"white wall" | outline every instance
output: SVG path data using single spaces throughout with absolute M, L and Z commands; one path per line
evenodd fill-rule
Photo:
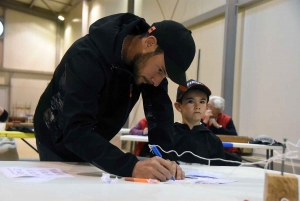
M 65 55 L 64 54 L 73 43 L 77 40 L 82 37 L 82 3 L 80 3 L 70 11 L 70 12 L 66 17 L 65 21 L 64 22 L 64 29 L 63 34 L 64 32 L 63 40 L 62 44 L 63 43 L 62 47 L 63 47 L 61 56 Z M 88 24 L 89 26 L 97 20 L 103 17 L 114 14 L 119 13 L 123 13 L 127 12 L 127 0 L 121 0 L 123 1 L 115 0 L 95 0 L 88 2 L 89 11 L 88 16 Z
M 128 2 L 127 0 L 94 0 L 90 2 L 89 25 L 90 25 L 97 20 L 106 16 L 107 16 L 118 13 L 125 13 L 127 12 L 127 8 Z
M 3 62 L 1 67 L 11 71 L 18 70 L 23 70 L 49 72 L 53 72 L 55 68 L 56 44 L 56 23 L 45 19 L 13 10 L 5 9 L 4 15 L 5 23 L 5 29 L 3 41 Z M 4 85 L 9 89 L 9 93 L 5 93 L 7 97 L 4 99 L 9 101 L 10 107 L 6 106 L 11 116 L 23 116 L 26 114 L 33 114 L 40 96 L 46 87 L 51 78 L 51 75 L 32 75 L 27 73 L 5 72 L 1 72 L 0 79 L 0 85 Z M 15 106 L 21 106 L 19 107 L 29 106 L 30 110 L 23 111 L 19 109 L 15 110 Z M 1 42 L 0 47 L 2 53 Z
M 187 0 L 183 1 L 171 0 L 157 0 L 159 1 L 153 0 L 135 0 L 135 8 L 134 13 L 139 16 L 145 18 L 147 22 L 151 25 L 153 23 L 157 21 L 166 20 L 173 20 L 179 22 L 183 22 L 204 13 L 223 5 L 226 3 L 226 0 Z M 176 7 L 177 1 L 178 3 Z
M 300 95 L 299 91 L 300 81 L 300 39 L 299 35 L 300 31 L 300 0 L 274 0 L 246 10 L 244 21 L 244 31 L 242 53 L 241 84 L 239 121 L 240 134 L 254 137 L 261 134 L 265 134 L 272 137 L 276 140 L 281 141 L 285 137 L 290 141 L 297 142 L 299 135 L 300 110 L 299 105 Z
M 64 54 L 74 42 L 82 36 L 82 31 L 81 27 L 82 21 L 82 3 L 81 3 L 71 10 L 71 12 L 66 16 L 65 16 L 63 36 L 63 44 L 62 46 L 63 48 L 61 56 L 65 55 Z
M 3 67 L 11 69 L 34 70 L 51 72 L 55 69 L 56 34 L 56 26 L 55 22 L 41 18 L 31 15 L 19 12 L 14 10 L 6 9 L 5 12 L 5 25 L 4 52 L 4 58 Z
M 14 116 L 23 116 L 26 114 L 34 114 L 35 109 L 37 105 L 39 99 L 41 95 L 44 91 L 50 81 L 50 76 L 46 75 L 44 76 L 38 75 L 32 76 L 34 75 L 26 75 L 18 73 L 14 73 L 12 76 L 11 81 L 11 115 Z M 26 111 L 19 109 L 15 109 L 15 106 L 30 106 L 30 111 Z

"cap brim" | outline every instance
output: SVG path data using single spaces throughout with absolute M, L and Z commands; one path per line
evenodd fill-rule
M 187 84 L 185 71 L 174 62 L 165 54 L 164 56 L 166 69 L 168 77 L 174 82 L 187 88 Z

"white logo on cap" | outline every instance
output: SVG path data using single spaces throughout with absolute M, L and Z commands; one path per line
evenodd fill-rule
M 197 84 L 203 85 L 203 83 L 196 81 L 192 80 L 194 81 L 191 81 L 187 83 L 187 87 L 190 87 L 190 85 Z

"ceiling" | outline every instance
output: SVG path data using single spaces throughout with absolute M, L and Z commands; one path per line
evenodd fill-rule
M 12 9 L 31 14 L 41 17 L 56 21 L 59 14 L 66 14 L 75 6 L 79 3 L 83 1 L 81 0 L 0 0 L 0 6 L 2 6 L 6 8 Z

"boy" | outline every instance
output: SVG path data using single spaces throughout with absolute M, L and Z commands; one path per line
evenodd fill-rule
M 191 79 L 187 83 L 187 91 L 182 91 L 178 86 L 176 101 L 174 105 L 178 112 L 180 112 L 182 116 L 182 122 L 180 123 L 178 122 L 174 123 L 174 143 L 176 151 L 180 154 L 185 151 L 190 151 L 199 156 L 206 158 L 220 158 L 225 159 L 225 155 L 222 143 L 220 139 L 214 134 L 204 126 L 200 122 L 202 117 L 204 116 L 207 109 L 207 104 L 211 93 L 210 89 L 200 82 Z M 208 164 L 208 160 L 199 159 L 191 154 L 187 153 L 177 159 L 184 162 L 195 163 Z M 218 160 L 216 161 L 211 161 L 210 165 L 226 165 L 226 162 Z
M 206 158 L 220 158 L 225 159 L 225 155 L 222 143 L 220 139 L 214 134 L 204 126 L 200 122 L 202 117 L 204 116 L 207 109 L 207 105 L 211 92 L 209 88 L 204 85 L 204 84 L 191 79 L 187 83 L 187 90 L 185 91 L 181 90 L 178 86 L 177 92 L 177 96 L 176 101 L 178 101 L 174 103 L 175 108 L 181 113 L 182 117 L 182 122 L 176 122 L 171 130 L 173 134 L 173 143 L 176 151 L 179 155 L 185 151 L 189 151 L 197 155 Z M 197 163 L 209 165 L 208 161 L 196 157 L 189 153 L 185 153 L 180 157 L 175 157 L 180 161 L 190 163 Z M 210 165 L 227 165 L 226 162 L 219 160 L 210 161 Z M 164 133 L 159 133 L 162 135 Z

